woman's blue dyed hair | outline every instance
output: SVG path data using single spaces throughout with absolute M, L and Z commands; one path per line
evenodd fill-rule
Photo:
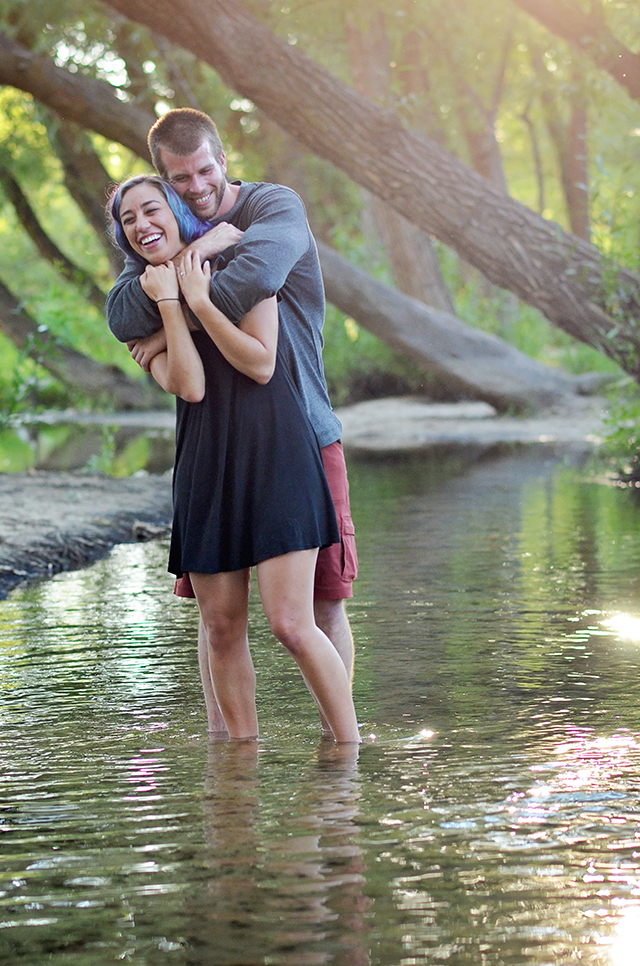
M 181 240 L 186 244 L 200 237 L 210 229 L 211 225 L 198 219 L 171 186 L 158 176 L 141 174 L 128 179 L 115 187 L 109 198 L 107 206 L 110 231 L 113 239 L 122 250 L 140 264 L 146 267 L 147 261 L 131 247 L 126 237 L 121 221 L 121 207 L 123 198 L 129 190 L 141 184 L 149 184 L 157 188 L 165 198 L 176 219 Z

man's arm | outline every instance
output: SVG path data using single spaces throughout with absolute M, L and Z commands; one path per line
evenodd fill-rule
M 259 187 L 246 203 L 250 222 L 245 228 L 244 236 L 235 248 L 234 257 L 224 268 L 211 274 L 211 302 L 233 322 L 238 322 L 258 303 L 277 294 L 286 281 L 292 269 L 313 243 L 302 201 L 293 190 L 277 185 Z
M 141 267 L 130 255 L 126 260 L 124 268 L 107 297 L 106 308 L 107 318 L 110 330 L 120 342 L 127 343 L 153 335 L 163 325 L 155 303 L 144 292 L 140 283 Z M 208 232 L 206 236 L 209 240 L 209 257 L 215 256 L 238 242 L 242 237 L 242 232 L 234 226 L 222 222 Z
M 107 297 L 106 306 L 107 320 L 111 331 L 118 340 L 125 343 L 152 335 L 161 327 L 162 321 L 155 302 L 146 295 L 142 289 L 140 282 L 141 268 L 132 258 L 127 258 L 124 268 Z

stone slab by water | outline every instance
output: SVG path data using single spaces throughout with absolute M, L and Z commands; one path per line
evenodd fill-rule
M 498 415 L 491 405 L 481 402 L 435 404 L 412 398 L 397 398 L 367 401 L 336 411 L 343 424 L 343 439 L 345 447 L 355 452 L 374 454 L 427 452 L 439 447 L 469 446 L 483 450 L 506 444 L 540 444 L 570 446 L 575 449 L 588 450 L 598 445 L 605 433 L 606 399 L 575 396 L 570 405 L 525 418 Z

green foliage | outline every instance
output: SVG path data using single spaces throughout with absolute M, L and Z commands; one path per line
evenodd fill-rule
M 512 298 L 508 293 L 494 292 L 488 295 L 481 280 L 477 277 L 457 288 L 456 303 L 460 317 L 467 323 L 497 336 L 527 355 L 548 365 L 558 367 L 570 374 L 576 375 L 592 371 L 618 373 L 620 369 L 614 362 L 592 347 L 577 341 L 550 323 L 535 309 Z
M 330 396 L 334 405 L 343 406 L 362 399 L 407 393 L 427 393 L 429 380 L 424 371 L 390 349 L 374 336 L 329 304 L 327 311 L 324 333 L 325 345 L 323 354 Z
M 568 219 L 557 156 L 547 120 L 551 103 L 566 134 L 576 84 L 585 90 L 589 102 L 586 150 L 589 161 L 590 211 L 594 241 L 609 257 L 637 270 L 640 210 L 640 107 L 612 79 L 505 0 L 488 0 L 480 6 L 471 0 L 425 0 L 388 6 L 377 0 L 331 0 L 315 5 L 297 0 L 285 6 L 265 0 L 250 0 L 249 8 L 292 46 L 296 45 L 349 84 L 355 71 L 350 31 L 367 32 L 377 17 L 382 27 L 381 50 L 369 50 L 370 65 L 387 72 L 385 107 L 398 113 L 406 125 L 435 139 L 469 163 L 477 138 L 493 138 L 511 195 L 566 227 Z M 362 193 L 345 175 L 291 143 L 246 100 L 228 89 L 214 70 L 141 26 L 115 16 L 103 4 L 73 0 L 0 0 L 1 29 L 24 45 L 45 53 L 72 73 L 109 81 L 123 102 L 139 104 L 151 112 L 178 106 L 198 106 L 216 119 L 226 146 L 230 173 L 246 180 L 284 180 L 303 194 L 315 232 L 383 281 L 391 282 L 388 263 L 362 226 Z M 40 109 L 30 96 L 8 87 L 0 88 L 0 163 L 16 177 L 46 230 L 70 259 L 89 272 L 105 293 L 111 283 L 104 238 L 96 236 L 64 186 L 62 166 L 51 147 Z M 124 348 L 113 340 L 99 311 L 89 306 L 82 293 L 39 257 L 11 208 L 0 196 L 0 277 L 35 320 L 66 343 L 100 361 L 117 364 L 133 375 L 139 374 Z M 548 324 L 538 313 L 491 289 L 443 246 L 438 246 L 444 276 L 462 320 L 498 335 L 530 355 L 575 374 L 590 369 L 617 371 L 612 362 Z M 330 306 L 325 331 L 325 364 L 335 404 L 380 391 L 431 391 L 426 375 Z M 0 404 L 7 413 L 64 397 L 51 377 L 19 355 L 0 337 Z M 148 162 L 98 135 L 90 134 L 96 152 L 114 181 L 148 168 Z M 633 5 L 607 3 L 606 17 L 623 43 L 636 50 L 640 37 Z M 534 165 L 534 145 L 540 153 L 541 169 Z M 612 287 L 612 305 L 619 295 Z
M 29 357 L 33 347 L 30 342 L 20 351 L 4 337 L 0 335 L 0 393 L 0 428 L 7 426 L 16 414 L 56 407 L 61 408 L 73 404 L 73 396 L 66 390 L 42 367 Z
M 615 472 L 624 477 L 640 480 L 640 387 L 629 378 L 623 378 L 609 392 L 609 414 L 605 422 L 610 428 L 601 448 L 601 453 L 609 462 Z
M 0 473 L 15 472 L 23 472 L 33 467 L 33 451 L 28 441 L 21 437 L 15 432 L 6 428 L 2 428 L 0 423 Z
M 91 473 L 101 472 L 114 477 L 127 477 L 144 468 L 149 460 L 150 442 L 146 436 L 140 435 L 129 441 L 122 449 L 118 450 L 116 443 L 116 427 L 102 427 L 101 444 L 98 452 L 87 460 L 85 469 Z

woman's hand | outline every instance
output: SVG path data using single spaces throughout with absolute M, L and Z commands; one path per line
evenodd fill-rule
M 211 268 L 208 261 L 202 262 L 199 253 L 195 251 L 188 250 L 183 254 L 178 267 L 178 279 L 180 287 L 189 306 L 197 315 L 197 306 L 210 301 L 210 295 Z
M 179 298 L 179 286 L 175 267 L 172 261 L 155 266 L 148 265 L 140 278 L 141 287 L 148 296 L 155 301 L 168 298 Z

